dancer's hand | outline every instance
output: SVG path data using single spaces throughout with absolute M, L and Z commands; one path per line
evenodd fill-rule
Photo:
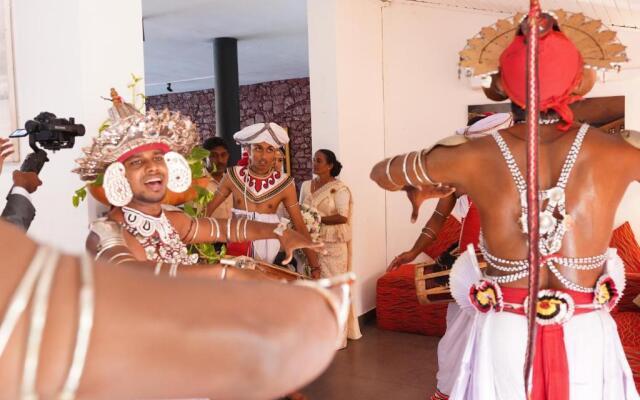
M 289 264 L 293 257 L 293 251 L 296 249 L 301 249 L 305 248 L 314 251 L 321 251 L 321 249 L 325 244 L 321 242 L 315 242 L 292 229 L 286 229 L 281 236 L 277 237 L 286 255 L 285 259 L 282 262 L 283 265 Z
M 443 198 L 448 196 L 455 192 L 455 188 L 451 186 L 442 184 L 436 185 L 423 186 L 419 188 L 408 186 L 404 187 L 403 189 L 406 193 L 409 200 L 412 206 L 411 223 L 414 223 L 417 219 L 419 214 L 419 210 L 423 202 L 432 198 Z
M 11 143 L 10 139 L 0 137 L 0 174 L 2 171 L 2 169 L 5 159 L 15 152 L 15 150 L 12 143 Z
M 391 271 L 395 270 L 402 265 L 412 262 L 419 254 L 419 251 L 412 250 L 406 251 L 395 257 L 389 265 L 386 271 Z

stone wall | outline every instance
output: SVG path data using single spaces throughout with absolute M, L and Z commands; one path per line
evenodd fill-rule
M 310 87 L 308 78 L 301 78 L 288 80 L 268 82 L 240 87 L 240 108 L 241 128 L 255 123 L 268 121 L 275 122 L 288 129 L 290 138 L 291 163 L 292 173 L 298 185 L 303 181 L 311 178 L 312 168 L 311 111 L 310 100 Z M 215 135 L 215 94 L 213 89 L 181 93 L 171 93 L 147 97 L 147 107 L 158 109 L 168 108 L 174 111 L 178 111 L 193 118 L 197 125 L 202 136 L 203 140 Z

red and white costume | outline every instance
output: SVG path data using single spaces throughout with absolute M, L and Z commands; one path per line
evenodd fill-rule
M 577 134 L 563 167 L 563 172 L 555 186 L 540 193 L 547 205 L 540 214 L 540 251 L 543 257 L 543 265 L 567 288 L 560 290 L 541 290 L 538 295 L 537 319 L 538 323 L 532 382 L 529 391 L 533 400 L 639 399 L 628 363 L 623 352 L 615 323 L 609 313 L 621 296 L 625 286 L 624 267 L 614 248 L 603 254 L 582 258 L 568 258 L 561 255 L 561 245 L 565 232 L 571 228 L 570 217 L 565 208 L 565 187 L 579 154 L 582 142 L 590 127 L 584 124 Z M 524 314 L 527 302 L 527 290 L 499 286 L 528 276 L 529 267 L 527 260 L 505 260 L 491 254 L 481 238 L 480 247 L 486 262 L 506 275 L 483 275 L 478 266 L 473 246 L 469 246 L 467 250 L 455 263 L 451 273 L 451 292 L 457 303 L 470 318 L 469 330 L 454 386 L 450 394 L 450 399 L 479 400 L 505 399 L 512 400 L 525 399 L 523 369 L 527 337 L 527 321 Z M 527 212 L 524 181 L 509 149 L 498 132 L 493 136 L 506 161 L 520 195 L 523 215 Z M 581 286 L 566 278 L 556 266 L 581 270 L 597 269 L 604 265 L 604 273 L 593 288 Z
M 247 152 L 247 160 L 234 167 L 229 168 L 227 176 L 236 188 L 242 193 L 245 204 L 249 203 L 258 204 L 271 200 L 295 182 L 290 175 L 279 171 L 272 170 L 264 176 L 259 176 L 251 172 L 248 162 L 249 156 Z M 266 143 L 277 149 L 290 142 L 286 130 L 274 123 L 258 123 L 246 127 L 234 134 L 234 140 L 246 148 L 256 143 Z M 228 248 L 240 253 L 251 252 L 253 257 L 269 263 L 273 263 L 280 248 L 280 243 L 276 238 L 252 241 L 250 250 L 248 243 L 238 244 L 230 244 Z M 276 212 L 270 213 L 261 213 L 233 208 L 232 215 L 246 217 L 252 220 L 269 223 L 280 223 L 280 218 Z
M 277 171 L 273 171 L 265 177 L 257 177 L 252 174 L 248 166 L 236 166 L 228 169 L 227 175 L 233 184 L 243 195 L 245 200 L 255 204 L 259 204 L 269 200 L 278 195 L 293 183 L 293 178 L 288 174 Z M 280 249 L 280 242 L 276 239 L 264 239 L 251 242 L 252 256 L 257 259 L 272 263 Z M 268 223 L 279 223 L 280 219 L 277 213 L 261 213 L 232 208 L 232 214 L 236 216 L 246 217 L 252 220 Z

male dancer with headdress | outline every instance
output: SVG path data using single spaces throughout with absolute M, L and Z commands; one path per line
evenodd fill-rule
M 574 123 L 570 105 L 591 89 L 585 83 L 592 70 L 585 67 L 610 68 L 626 59 L 623 46 L 615 41 L 615 32 L 601 30 L 601 23 L 561 11 L 541 17 L 538 66 L 540 79 L 539 96 L 541 114 L 539 134 L 540 148 L 538 167 L 541 191 L 540 234 L 540 267 L 535 346 L 531 384 L 525 389 L 523 371 L 528 330 L 525 312 L 528 301 L 527 279 L 529 271 L 526 216 L 528 205 L 524 178 L 526 126 L 520 124 L 474 141 L 449 138 L 424 151 L 409 153 L 409 166 L 415 159 L 420 168 L 403 169 L 401 156 L 383 161 L 373 168 L 371 176 L 382 188 L 393 191 L 404 190 L 408 195 L 415 212 L 426 198 L 447 196 L 454 191 L 472 197 L 481 215 L 483 239 L 479 246 L 488 265 L 484 274 L 479 270 L 472 246 L 454 264 L 450 279 L 452 295 L 463 310 L 472 314 L 471 334 L 465 344 L 464 356 L 450 395 L 452 399 L 478 400 L 505 399 L 640 399 L 614 323 L 609 313 L 624 290 L 624 265 L 613 249 L 607 249 L 617 206 L 629 184 L 640 179 L 640 134 L 609 135 L 588 126 Z M 526 107 L 526 25 L 517 17 L 510 21 L 501 21 L 491 29 L 485 29 L 462 51 L 462 65 L 473 73 L 493 73 L 494 87 L 504 92 L 518 108 Z M 490 47 L 492 54 L 481 51 Z
M 275 239 L 289 252 L 294 248 L 313 244 L 308 240 L 286 228 L 286 224 L 268 224 L 252 222 L 246 218 L 238 217 L 227 219 L 205 218 L 192 218 L 182 212 L 164 211 L 161 203 L 168 189 L 180 193 L 191 187 L 191 170 L 183 155 L 188 154 L 197 142 L 198 136 L 195 125 L 187 118 L 167 110 L 159 113 L 152 110 L 143 115 L 129 104 L 124 103 L 116 93 L 113 97 L 114 107 L 110 110 L 112 125 L 95 138 L 91 147 L 84 149 L 85 157 L 76 161 L 80 166 L 75 170 L 83 180 L 94 180 L 99 174 L 104 173 L 103 184 L 106 197 L 113 207 L 107 218 L 93 222 L 87 244 L 88 249 L 98 257 L 107 257 L 108 262 L 121 263 L 146 260 L 155 263 L 155 273 L 160 274 L 164 270 L 174 277 L 182 265 L 192 266 L 198 262 L 198 254 L 189 254 L 186 244 L 261 239 Z M 208 273 L 219 273 L 221 278 L 226 278 L 227 269 L 223 267 L 218 272 L 212 268 L 205 268 Z M 114 248 L 128 250 L 115 252 Z
M 258 221 L 276 223 L 281 220 L 277 213 L 279 204 L 283 204 L 296 230 L 302 234 L 310 236 L 304 223 L 298 202 L 294 180 L 290 175 L 274 169 L 276 155 L 278 148 L 288 143 L 289 139 L 286 130 L 274 123 L 258 123 L 245 128 L 235 134 L 234 139 L 248 151 L 248 158 L 247 162 L 228 169 L 212 201 L 207 208 L 210 215 L 228 196 L 232 195 L 234 207 L 233 214 Z M 253 257 L 268 262 L 272 264 L 280 248 L 278 241 L 270 240 L 252 241 Z M 319 277 L 319 269 L 317 258 L 313 252 L 305 251 L 310 263 L 314 277 Z

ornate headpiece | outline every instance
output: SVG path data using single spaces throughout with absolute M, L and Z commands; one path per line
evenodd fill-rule
M 93 143 L 90 147 L 82 148 L 85 156 L 77 160 L 78 167 L 72 171 L 78 173 L 83 181 L 95 180 L 98 175 L 104 172 L 111 163 L 125 159 L 135 151 L 143 146 L 147 149 L 154 146 L 179 153 L 184 156 L 188 155 L 193 148 L 198 142 L 199 138 L 196 127 L 188 117 L 181 116 L 179 112 L 172 112 L 165 109 L 162 113 L 151 110 L 144 114 L 139 113 L 130 115 L 110 126 L 93 139 Z
M 618 42 L 615 32 L 604 29 L 601 21 L 588 18 L 583 15 L 557 10 L 542 17 L 538 56 L 540 110 L 545 111 L 551 109 L 555 110 L 564 122 L 558 129 L 565 130 L 571 126 L 574 116 L 568 105 L 582 98 L 575 92 L 583 77 L 583 68 L 587 67 L 601 70 L 612 69 L 627 60 L 624 46 Z M 527 78 L 526 65 L 527 55 L 525 38 L 520 31 L 524 14 L 519 14 L 508 20 L 499 20 L 495 25 L 483 28 L 475 37 L 469 40 L 466 46 L 460 53 L 460 66 L 468 76 L 487 76 L 501 72 L 501 80 L 504 91 L 513 102 L 522 108 L 526 108 L 526 84 Z
M 290 141 L 286 130 L 277 124 L 269 122 L 267 123 L 258 123 L 246 127 L 234 134 L 234 138 L 239 145 L 247 145 L 265 142 L 274 147 L 282 147 Z
M 182 192 L 190 187 L 191 181 L 190 167 L 184 157 L 188 155 L 199 140 L 196 126 L 189 118 L 165 109 L 161 113 L 151 110 L 144 114 L 140 113 L 133 105 L 123 102 L 113 88 L 111 94 L 113 106 L 109 111 L 111 124 L 94 138 L 91 146 L 82 149 L 85 156 L 76 160 L 78 167 L 72 171 L 77 173 L 83 181 L 94 181 L 100 174 L 105 173 L 104 181 L 105 191 L 110 203 L 117 206 L 128 204 L 131 196 L 130 187 L 123 182 L 124 168 L 122 162 L 134 154 L 151 149 L 159 149 L 164 152 L 169 172 L 168 188 L 175 192 Z M 118 183 L 114 187 L 113 182 Z
M 559 30 L 572 41 L 580 53 L 586 67 L 602 70 L 618 68 L 621 63 L 628 61 L 625 51 L 626 47 L 618 41 L 616 32 L 607 29 L 601 21 L 589 18 L 581 13 L 573 13 L 558 9 L 548 13 L 557 20 Z M 499 72 L 500 57 L 504 51 L 513 41 L 525 16 L 522 12 L 509 19 L 498 20 L 494 25 L 482 28 L 478 34 L 468 41 L 464 49 L 459 53 L 460 57 L 459 65 L 467 76 L 488 76 Z

